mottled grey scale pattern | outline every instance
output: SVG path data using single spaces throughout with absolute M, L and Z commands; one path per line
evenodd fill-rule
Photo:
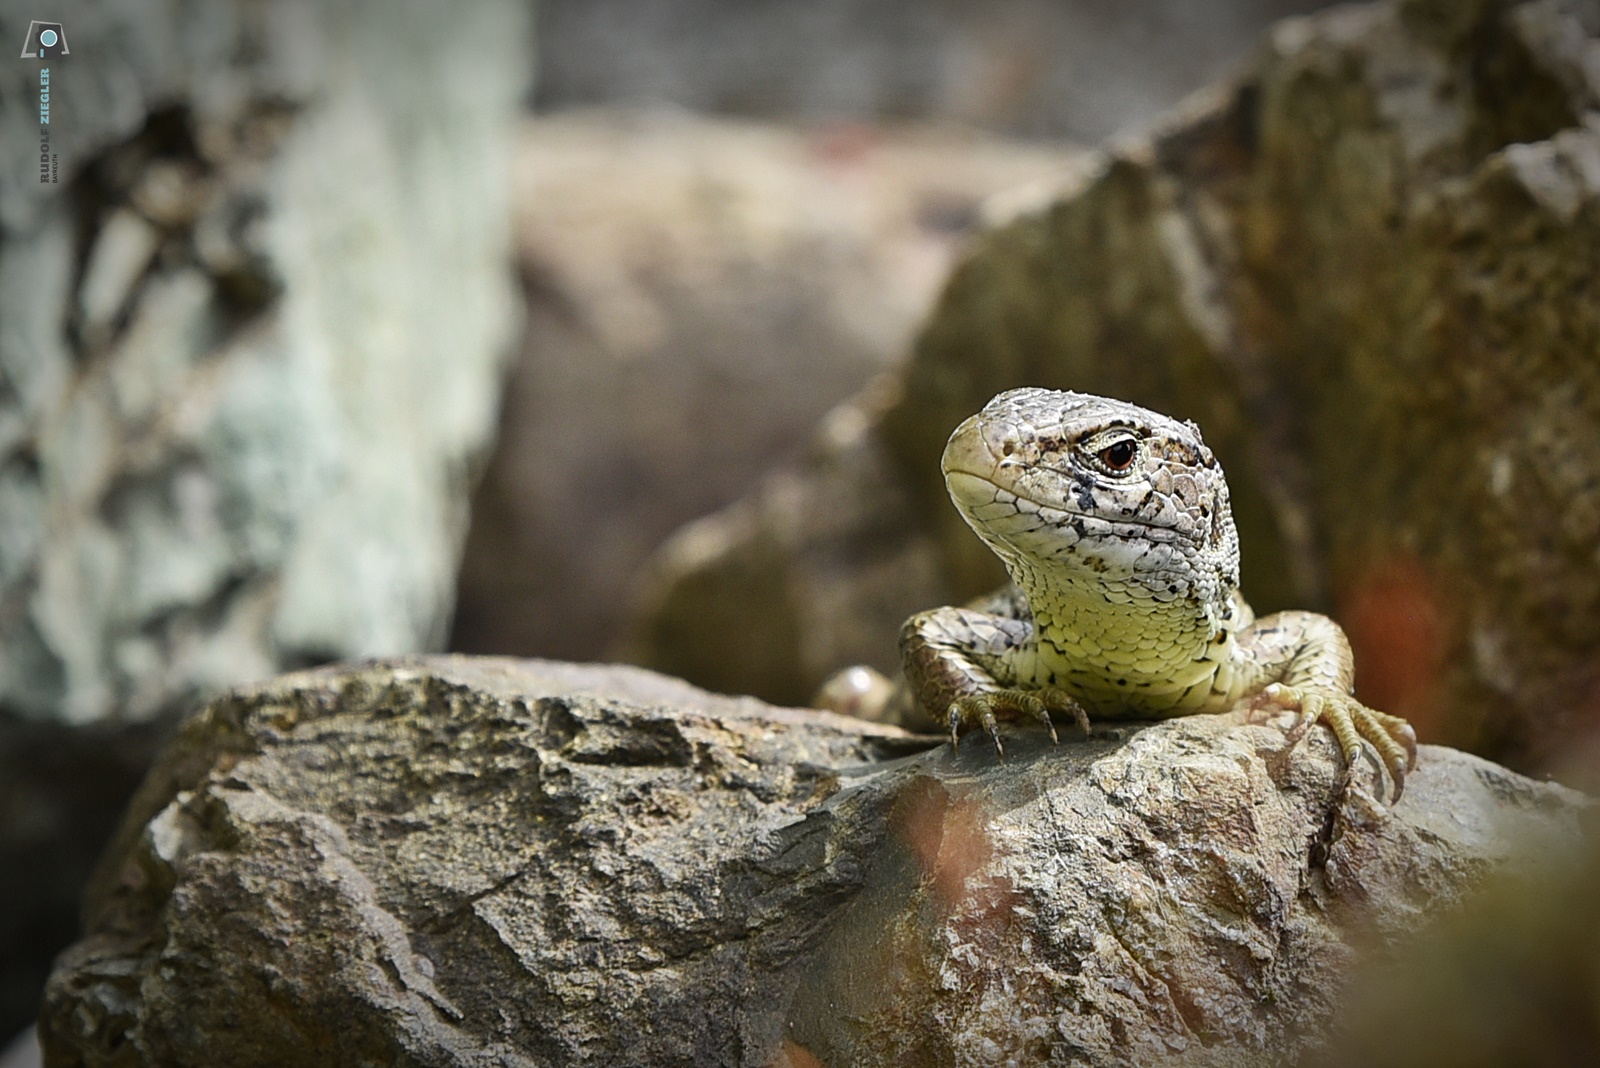
M 902 657 L 908 682 L 924 711 L 953 732 L 977 723 L 998 740 L 997 713 L 1030 715 L 1049 724 L 1048 710 L 1105 717 L 1178 715 L 1225 710 L 1246 699 L 1266 700 L 1328 722 L 1352 761 L 1364 739 L 1373 745 L 1399 787 L 1416 751 L 1414 737 L 1402 720 L 1367 709 L 1352 698 L 1353 664 L 1348 644 L 1336 623 L 1312 612 L 1286 612 L 1258 621 L 1239 593 L 1239 550 L 1224 473 L 1196 426 L 1127 403 L 1084 394 L 1019 388 L 1000 395 L 954 431 L 942 459 L 949 492 L 964 518 L 1006 565 L 1013 586 L 967 608 L 939 608 L 911 617 L 901 632 Z

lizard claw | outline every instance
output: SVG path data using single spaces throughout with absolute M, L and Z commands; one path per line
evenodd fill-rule
M 1004 762 L 1005 756 L 1002 740 L 998 728 L 998 723 L 991 706 L 986 704 L 981 711 L 979 718 L 981 726 L 985 729 L 992 739 L 999 759 Z
M 974 722 L 983 727 L 993 740 L 999 757 L 1003 761 L 1005 757 L 1003 744 L 998 728 L 998 722 L 994 712 L 996 703 L 989 700 L 992 694 L 965 695 L 950 704 L 948 712 L 949 731 L 952 749 L 958 752 L 961 728 Z
M 1392 804 L 1399 801 L 1403 793 L 1406 775 L 1417 763 L 1417 742 L 1414 730 L 1404 719 L 1368 708 L 1352 696 L 1327 687 L 1315 686 L 1294 686 L 1273 682 L 1257 698 L 1256 705 L 1271 704 L 1301 712 L 1294 734 L 1298 735 L 1300 722 L 1324 722 L 1331 729 L 1345 758 L 1346 768 L 1340 784 L 1340 796 L 1347 790 L 1363 752 L 1363 742 L 1370 746 L 1393 783 Z
M 1054 744 L 1059 744 L 1059 737 L 1051 715 L 1052 710 L 1070 715 L 1088 737 L 1091 731 L 1087 713 L 1077 701 L 1064 691 L 1051 688 L 1036 690 L 1009 688 L 978 694 L 963 695 L 950 704 L 948 711 L 949 728 L 953 748 L 958 748 L 959 735 L 963 727 L 980 726 L 993 738 L 998 754 L 1004 760 L 1004 748 L 998 728 L 998 713 L 1024 714 L 1038 721 L 1047 729 Z

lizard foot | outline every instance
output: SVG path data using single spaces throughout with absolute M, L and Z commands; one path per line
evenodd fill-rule
M 1394 785 L 1391 804 L 1398 802 L 1403 792 L 1406 773 L 1416 766 L 1417 742 L 1415 732 L 1404 719 L 1368 708 L 1351 696 L 1326 687 L 1314 686 L 1294 686 L 1276 682 L 1266 687 L 1257 699 L 1257 705 L 1267 703 L 1289 710 L 1299 710 L 1303 722 L 1325 722 L 1332 731 L 1346 760 L 1346 768 L 1340 787 L 1341 796 L 1347 788 L 1361 755 L 1363 740 L 1373 747 Z M 1300 731 L 1298 727 L 1292 734 L 1297 742 Z
M 1008 688 L 977 694 L 964 695 L 952 702 L 947 711 L 952 748 L 959 748 L 959 734 L 963 727 L 981 726 L 993 740 L 1000 758 L 1004 760 L 1004 749 L 998 729 L 997 712 L 1020 713 L 1036 719 L 1048 729 L 1053 743 L 1058 743 L 1057 732 L 1050 715 L 1051 711 L 1070 715 L 1087 737 L 1091 732 L 1087 713 L 1077 701 L 1063 690 L 1048 688 L 1035 690 Z

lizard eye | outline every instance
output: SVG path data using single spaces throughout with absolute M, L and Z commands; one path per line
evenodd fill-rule
M 1109 471 L 1120 472 L 1128 469 L 1132 464 L 1137 451 L 1135 441 L 1132 439 L 1124 438 L 1103 449 L 1097 454 L 1099 459 Z

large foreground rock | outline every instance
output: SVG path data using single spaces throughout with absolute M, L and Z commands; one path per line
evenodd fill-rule
M 440 657 L 303 673 L 217 701 L 188 724 L 147 781 L 87 897 L 87 937 L 59 960 L 41 1023 L 47 1065 L 415 1065 L 1123 1064 L 1175 1057 L 1281 1064 L 1325 1028 L 1358 944 L 1391 951 L 1429 914 L 1463 898 L 1493 866 L 1516 855 L 1571 850 L 1577 835 L 1577 797 L 1451 750 L 1426 747 L 1402 803 L 1390 810 L 1359 789 L 1331 811 L 1337 766 L 1323 730 L 1288 749 L 1282 725 L 1200 716 L 1047 745 L 1037 731 L 1016 731 L 1006 764 L 976 742 L 957 753 L 873 724 L 711 695 L 648 671 Z
M 663 555 L 663 576 L 639 626 L 639 662 L 715 686 L 724 681 L 701 669 L 728 640 L 761 652 L 740 663 L 781 667 L 764 679 L 747 670 L 740 691 L 772 696 L 806 691 L 847 662 L 889 660 L 906 604 L 949 604 L 999 583 L 1000 567 L 947 504 L 937 458 L 951 429 L 1001 389 L 1027 384 L 1118 396 L 1199 423 L 1228 472 L 1242 546 L 1243 589 L 1260 612 L 1289 607 L 1330 610 L 1352 633 L 1360 690 L 1369 703 L 1412 718 L 1423 733 L 1536 769 L 1557 768 L 1586 736 L 1600 743 L 1600 127 L 1600 6 L 1575 0 L 1397 0 L 1336 9 L 1276 26 L 1256 66 L 1142 140 L 1108 148 L 1097 169 L 988 233 L 954 274 L 917 344 L 897 401 L 866 411 L 870 427 L 771 490 L 690 531 Z M 889 573 L 923 585 L 884 590 Z M 833 636 L 873 635 L 853 649 Z

